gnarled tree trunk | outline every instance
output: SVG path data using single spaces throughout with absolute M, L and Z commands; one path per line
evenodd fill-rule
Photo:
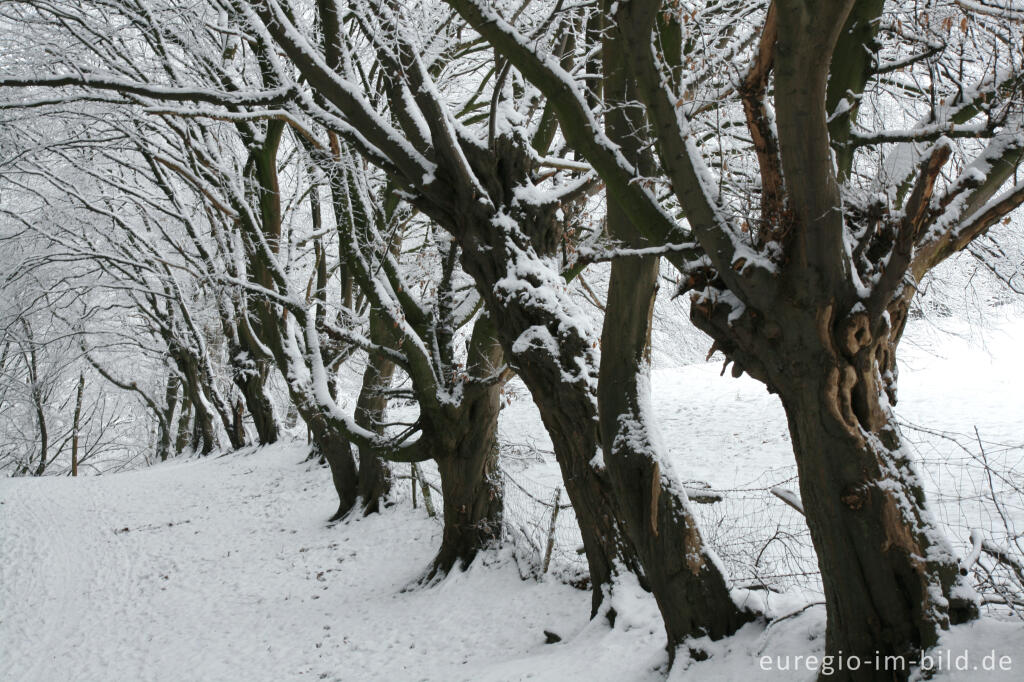
M 498 465 L 497 427 L 501 401 L 503 353 L 492 320 L 482 314 L 475 323 L 468 350 L 467 367 L 469 381 L 458 409 L 444 410 L 442 414 L 429 415 L 431 428 L 423 434 L 431 441 L 441 480 L 444 528 L 441 547 L 425 578 L 431 580 L 455 568 L 466 569 L 479 551 L 500 538 L 503 506 L 503 494 Z
M 328 521 L 337 521 L 346 516 L 354 507 L 358 498 L 358 476 L 351 444 L 336 429 L 332 429 L 320 412 L 308 412 L 303 415 L 310 430 L 314 452 L 326 460 L 330 469 L 333 483 L 340 504 L 335 512 Z
M 694 322 L 713 335 L 731 359 L 779 394 L 787 415 L 799 474 L 802 501 L 822 575 L 828 616 L 826 655 L 860 658 L 861 671 L 840 671 L 827 679 L 905 679 L 906 673 L 872 670 L 866 662 L 887 656 L 902 656 L 908 663 L 937 642 L 940 630 L 978 615 L 971 591 L 962 581 L 956 555 L 927 511 L 924 492 L 889 405 L 895 382 L 895 349 L 905 318 L 898 305 L 872 330 L 863 312 L 837 316 L 831 303 L 818 309 L 796 309 L 783 301 L 767 318 L 781 323 L 760 325 L 747 316 L 727 322 L 728 311 L 706 303 L 692 308 Z
M 273 404 L 265 388 L 265 382 L 259 369 L 253 367 L 243 375 L 236 376 L 235 381 L 245 401 L 246 407 L 253 420 L 257 433 L 257 437 L 260 445 L 268 445 L 278 441 L 280 434 L 280 429 L 273 410 Z
M 480 551 L 501 537 L 502 490 L 499 478 L 496 433 L 498 400 L 483 399 L 470 406 L 466 413 L 467 425 L 473 428 L 464 431 L 456 441 L 445 437 L 446 452 L 440 453 L 436 459 L 441 481 L 443 500 L 443 529 L 442 544 L 425 577 L 428 581 L 446 574 L 455 568 L 466 569 Z
M 199 370 L 196 361 L 187 353 L 181 351 L 172 354 L 182 376 L 184 391 L 194 415 L 192 446 L 204 455 L 211 453 L 217 446 L 215 418 L 211 406 L 204 393 Z
M 266 388 L 266 381 L 269 368 L 268 361 L 255 359 L 251 344 L 245 340 L 246 330 L 238 330 L 239 347 L 232 348 L 234 369 L 234 382 L 245 401 L 246 407 L 253 420 L 259 444 L 268 445 L 277 442 L 280 436 L 280 427 L 274 412 L 274 407 Z
M 474 237 L 463 242 L 462 263 L 464 270 L 474 278 L 490 313 L 496 321 L 497 335 L 505 353 L 530 391 L 552 443 L 568 496 L 574 508 L 581 533 L 592 585 L 592 614 L 596 614 L 609 587 L 620 570 L 633 571 L 643 583 L 644 574 L 634 550 L 618 525 L 612 488 L 604 473 L 592 464 L 598 449 L 598 420 L 593 385 L 596 381 L 596 366 L 588 356 L 592 351 L 591 342 L 555 310 L 528 296 L 504 289 L 499 282 L 518 282 L 520 275 L 508 276 L 517 265 L 525 266 L 532 274 L 551 270 L 547 263 L 517 263 L 538 258 L 527 249 L 509 254 L 506 250 L 512 239 L 485 219 Z M 529 284 L 555 292 L 563 285 L 553 279 Z M 558 355 L 553 354 L 542 341 L 547 334 L 559 340 Z

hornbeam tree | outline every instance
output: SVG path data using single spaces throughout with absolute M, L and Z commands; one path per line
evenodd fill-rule
M 443 576 L 454 567 L 466 568 L 479 550 L 494 542 L 500 535 L 502 498 L 497 455 L 497 429 L 501 389 L 512 373 L 505 364 L 493 321 L 485 314 L 478 314 L 479 299 L 457 267 L 458 246 L 445 236 L 435 244 L 417 244 L 417 251 L 434 246 L 437 256 L 417 266 L 438 273 L 432 277 L 425 272 L 414 280 L 402 274 L 395 252 L 398 243 L 408 241 L 408 237 L 395 238 L 397 217 L 408 223 L 413 216 L 387 215 L 395 202 L 387 197 L 378 202 L 367 178 L 372 172 L 349 155 L 335 152 L 320 158 L 330 175 L 330 190 L 344 262 L 370 304 L 370 340 L 390 353 L 371 353 L 359 403 L 369 404 L 367 386 L 379 378 L 380 366 L 372 363 L 373 356 L 387 357 L 409 377 L 412 395 L 419 406 L 417 448 L 402 461 L 435 461 L 441 478 L 444 527 L 440 551 L 423 578 L 428 581 Z M 458 332 L 475 317 L 464 354 L 457 351 Z M 416 297 L 414 284 L 433 293 L 430 298 Z
M 1009 10 L 974 11 L 965 3 L 820 2 L 785 0 L 751 6 L 635 0 L 608 6 L 605 50 L 617 49 L 632 78 L 646 127 L 636 130 L 657 149 L 659 179 L 686 219 L 678 222 L 642 178 L 651 176 L 603 133 L 570 74 L 481 0 L 448 0 L 465 18 L 551 100 L 568 142 L 592 163 L 607 184 L 609 196 L 629 217 L 635 238 L 671 250 L 682 279 L 680 292 L 692 291 L 691 319 L 734 364 L 734 375 L 745 371 L 779 395 L 789 420 L 806 516 L 822 573 L 828 612 L 826 653 L 862 657 L 915 654 L 936 642 L 940 630 L 977 614 L 976 600 L 961 578 L 956 555 L 926 510 L 922 487 L 892 414 L 896 393 L 896 351 L 914 294 L 929 271 L 1001 221 L 1024 200 L 1024 187 L 1015 176 L 1022 160 L 1021 17 Z M 847 677 L 887 677 L 891 672 L 862 672 Z

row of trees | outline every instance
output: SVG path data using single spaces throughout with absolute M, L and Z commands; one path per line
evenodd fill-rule
M 107 332 L 112 320 L 130 320 L 137 344 L 166 367 L 159 391 L 114 372 L 80 334 L 82 357 L 108 381 L 139 395 L 157 423 L 161 453 L 172 452 L 187 422 L 201 451 L 247 443 L 246 413 L 261 444 L 281 434 L 267 381 L 280 381 L 331 471 L 340 502 L 336 516 L 376 512 L 390 487 L 388 462 L 437 462 L 444 495 L 444 535 L 428 580 L 468 562 L 495 537 L 501 521 L 496 434 L 502 388 L 515 372 L 528 388 L 551 439 L 581 529 L 593 593 L 593 614 L 604 613 L 619 575 L 633 572 L 660 605 L 671 653 L 693 636 L 725 637 L 755 616 L 737 604 L 715 553 L 705 545 L 679 478 L 666 460 L 651 419 L 649 379 L 653 306 L 664 268 L 675 271 L 676 295 L 690 293 L 692 321 L 733 364 L 779 395 L 789 420 L 804 508 L 821 569 L 828 611 L 827 654 L 912 655 L 936 642 L 940 630 L 978 615 L 955 553 L 932 519 L 895 421 L 896 351 L 921 281 L 944 260 L 972 245 L 1024 201 L 1020 11 L 981 3 L 776 0 L 768 2 L 560 2 L 261 0 L 100 0 L 75 9 L 42 0 L 10 0 L 0 10 L 10 48 L 1 76 L 3 108 L 22 150 L 5 168 L 5 217 L 43 250 L 38 266 L 64 268 L 59 286 Z M 601 331 L 581 308 L 575 287 L 581 271 L 597 262 L 611 262 Z M 359 394 L 345 396 L 338 371 L 362 366 Z M 998 274 L 1005 262 L 978 248 Z

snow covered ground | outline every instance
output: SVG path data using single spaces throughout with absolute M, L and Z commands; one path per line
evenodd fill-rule
M 323 522 L 334 509 L 327 471 L 304 463 L 305 445 L 292 443 L 219 457 L 174 461 L 142 470 L 101 477 L 0 479 L 0 680 L 14 682 L 74 680 L 664 680 L 813 679 L 805 660 L 788 659 L 789 670 L 765 670 L 762 657 L 821 655 L 823 650 L 824 610 L 799 594 L 774 596 L 768 605 L 769 614 L 789 617 L 767 626 L 755 622 L 727 641 L 710 645 L 711 658 L 701 663 L 680 659 L 669 674 L 657 610 L 649 597 L 625 586 L 615 598 L 616 626 L 587 621 L 590 597 L 548 575 L 542 581 L 524 580 L 509 548 L 489 553 L 467 571 L 429 589 L 411 587 L 438 546 L 440 527 L 402 498 L 382 515 L 329 527 Z M 681 475 L 720 487 L 740 486 L 766 471 L 793 465 L 784 418 L 776 400 L 753 381 L 717 378 L 717 364 L 656 371 L 654 400 L 664 439 Z M 977 338 L 963 340 L 915 328 L 904 346 L 900 418 L 941 431 L 981 434 L 988 443 L 1024 444 L 1024 362 L 1016 356 L 1024 325 L 1017 320 Z M 967 665 L 980 668 L 939 676 L 949 680 L 1017 680 L 1024 674 L 1024 625 L 988 618 L 949 633 L 943 643 L 954 659 L 969 650 Z M 502 436 L 515 441 L 532 439 L 543 449 L 546 439 L 527 400 L 517 400 L 503 413 Z M 981 671 L 989 652 L 1012 657 L 1011 670 Z M 942 487 L 952 474 L 941 466 L 929 472 L 932 486 Z M 530 481 L 550 476 L 550 467 L 535 464 L 524 470 Z M 559 634 L 561 643 L 545 644 L 545 629 Z M 908 432 L 910 438 L 932 449 L 934 442 Z M 1009 457 L 1022 451 L 1001 449 Z

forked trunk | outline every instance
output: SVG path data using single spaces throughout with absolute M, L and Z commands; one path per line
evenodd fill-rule
M 456 409 L 443 409 L 425 414 L 431 425 L 423 435 L 431 441 L 440 475 L 443 499 L 443 529 L 442 546 L 423 580 L 429 581 L 443 576 L 456 567 L 462 570 L 468 567 L 480 550 L 500 539 L 503 505 L 503 493 L 498 464 L 497 430 L 503 383 L 503 354 L 491 316 L 482 314 L 477 318 L 469 341 L 467 360 L 467 383 L 464 387 L 461 405 Z
M 266 391 L 264 378 L 258 368 L 248 368 L 245 372 L 236 375 L 235 382 L 244 398 L 248 412 L 252 416 L 258 439 L 260 445 L 267 445 L 277 442 L 280 434 L 280 429 L 273 409 L 273 405 Z
M 205 395 L 198 364 L 194 357 L 184 352 L 179 352 L 174 359 L 183 377 L 185 393 L 192 407 L 194 415 L 192 446 L 203 455 L 209 454 L 217 447 L 216 424 L 212 405 Z

